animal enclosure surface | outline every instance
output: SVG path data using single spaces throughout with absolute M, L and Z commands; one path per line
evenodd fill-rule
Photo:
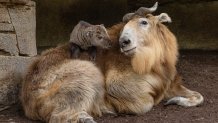
M 183 123 L 214 123 L 218 122 L 218 116 L 217 118 L 218 108 L 218 90 L 217 92 L 218 84 L 218 51 L 211 52 L 195 51 L 186 51 L 181 53 L 179 62 L 177 66 L 179 72 L 183 77 L 184 85 L 189 88 L 196 91 L 200 92 L 204 96 L 205 100 L 202 106 L 186 108 L 180 106 L 172 105 L 165 107 L 162 103 L 156 106 L 149 112 L 141 116 L 126 115 L 122 115 L 117 117 L 109 116 L 104 116 L 95 120 L 99 123 L 149 123 L 159 123 L 160 121 L 163 123 L 178 123 L 176 122 Z M 0 112 L 0 121 L 5 123 L 9 122 L 22 123 L 40 123 L 42 122 L 32 121 L 25 118 L 23 113 L 21 109 L 17 104 L 6 110 Z

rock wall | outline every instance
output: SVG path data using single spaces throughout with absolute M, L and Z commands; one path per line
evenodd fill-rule
M 18 99 L 18 89 L 27 68 L 31 62 L 37 54 L 36 43 L 36 29 L 35 6 L 35 2 L 27 0 L 0 0 L 0 105 L 7 105 L 14 104 Z
M 20 56 L 18 55 L 25 56 L 34 56 L 37 54 L 36 45 L 36 41 L 35 34 L 36 28 L 35 7 L 35 3 L 33 2 L 29 2 L 25 5 L 17 4 L 17 0 L 16 3 L 10 2 L 1 2 L 3 0 L 0 0 L 0 47 L 1 52 L 7 53 L 14 56 Z

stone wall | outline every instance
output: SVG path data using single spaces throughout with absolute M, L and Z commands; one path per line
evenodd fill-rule
M 36 42 L 36 35 L 35 37 L 36 29 L 35 6 L 35 2 L 27 0 L 0 0 L 0 105 L 7 105 L 14 104 L 18 99 L 18 88 L 21 82 L 27 68 L 32 60 L 37 55 Z

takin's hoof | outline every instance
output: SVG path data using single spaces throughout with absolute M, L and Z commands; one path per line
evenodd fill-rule
M 77 123 L 98 123 L 96 122 L 95 122 L 91 116 L 86 112 L 82 111 L 84 112 L 80 112 L 78 115 L 79 121 L 78 119 L 79 122 Z
M 80 118 L 79 123 L 98 123 L 94 121 L 93 118 L 87 118 L 85 119 L 81 119 Z

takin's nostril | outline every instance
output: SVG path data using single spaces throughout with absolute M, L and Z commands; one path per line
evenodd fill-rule
M 112 44 L 110 43 L 108 43 L 107 47 L 110 48 L 112 47 Z
M 128 39 L 126 41 L 125 39 L 122 43 L 122 46 L 128 46 L 126 45 L 130 44 L 131 41 Z

